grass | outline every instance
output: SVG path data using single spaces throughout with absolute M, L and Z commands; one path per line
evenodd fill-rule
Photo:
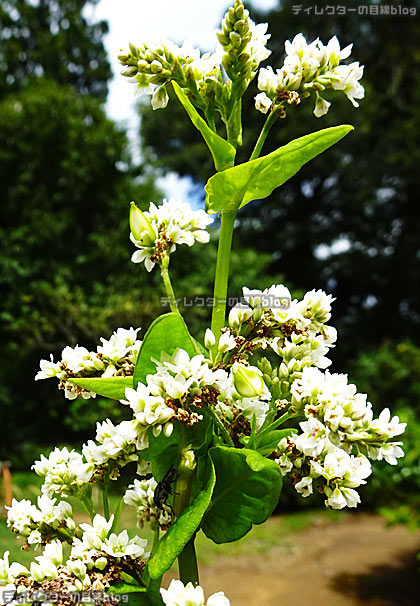
M 317 523 L 336 522 L 340 521 L 346 513 L 328 510 L 299 512 L 278 516 L 273 516 L 266 524 L 255 526 L 245 537 L 233 543 L 218 545 L 207 539 L 202 532 L 198 532 L 196 545 L 200 563 L 206 565 L 212 565 L 220 556 L 229 557 L 236 557 L 252 553 L 266 554 L 273 551 L 282 553 L 289 552 L 293 549 L 293 536 Z M 22 551 L 21 547 L 23 540 L 18 538 L 7 528 L 5 519 L 0 519 L 0 558 L 4 551 L 10 550 L 10 561 L 18 561 L 27 566 L 36 554 L 31 550 L 30 552 Z M 33 474 L 17 474 L 13 475 L 13 495 L 18 499 L 26 498 L 34 502 L 39 494 L 42 480 Z M 137 534 L 148 539 L 151 545 L 153 538 L 153 532 L 147 529 L 139 529 L 136 524 L 136 518 L 134 509 L 127 506 L 123 508 L 120 524 L 120 530 L 126 529 L 131 537 Z M 72 503 L 75 519 L 79 522 L 88 522 L 89 518 L 81 505 L 75 499 L 69 499 Z M 110 510 L 115 511 L 119 499 L 118 495 L 110 495 Z M 94 493 L 94 502 L 100 512 L 101 497 L 98 489 Z

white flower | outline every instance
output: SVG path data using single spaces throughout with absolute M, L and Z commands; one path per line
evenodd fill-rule
M 265 114 L 269 111 L 272 105 L 272 100 L 263 92 L 261 92 L 255 96 L 255 108 L 262 113 Z
M 102 345 L 97 347 L 98 352 L 116 364 L 122 359 L 127 356 L 132 357 L 135 350 L 138 354 L 142 341 L 137 340 L 137 333 L 139 332 L 140 328 L 135 329 L 131 328 L 130 329 L 118 328 L 112 335 L 110 339 L 108 340 L 101 338 Z
M 342 491 L 337 487 L 333 490 L 328 487 L 325 487 L 325 493 L 328 498 L 324 503 L 333 509 L 343 509 L 347 505 L 347 501 Z
M 151 271 L 156 262 L 160 262 L 164 257 L 175 251 L 177 244 L 186 244 L 191 247 L 195 241 L 203 243 L 208 242 L 210 237 L 205 228 L 213 221 L 203 210 L 193 211 L 190 205 L 172 198 L 166 201 L 166 198 L 160 206 L 151 203 L 148 211 L 141 213 L 144 219 L 150 227 L 147 233 L 147 239 L 138 239 L 139 235 L 131 233 L 130 238 L 139 249 L 132 256 L 132 262 L 139 263 L 144 261 L 147 270 Z M 137 211 L 142 212 L 132 203 Z M 156 234 L 153 240 L 152 233 Z
M 268 28 L 268 23 L 255 24 L 252 19 L 248 19 L 249 29 L 252 35 L 251 39 L 246 48 L 246 53 L 251 54 L 252 68 L 253 72 L 257 68 L 259 64 L 270 56 L 271 51 L 266 48 L 266 45 L 271 35 L 266 33 Z
M 158 424 L 163 425 L 172 418 L 174 414 L 174 410 L 166 405 L 164 399 L 160 396 L 150 395 L 150 391 L 148 387 L 139 382 L 136 389 L 130 388 L 126 388 L 125 392 L 126 400 L 120 400 L 124 404 L 128 404 L 132 409 L 136 418 L 140 424 L 145 426 Z
M 312 482 L 312 478 L 308 476 L 307 477 L 303 477 L 299 482 L 295 484 L 295 487 L 296 491 L 304 497 L 306 497 L 312 494 L 313 492 Z
M 399 423 L 399 416 L 394 416 L 391 420 L 391 415 L 390 410 L 387 408 L 382 411 L 377 419 L 373 420 L 370 424 L 370 430 L 376 433 L 382 437 L 380 438 L 389 438 L 394 437 L 403 433 L 406 427 L 406 423 Z
M 9 558 L 10 552 L 6 551 L 3 556 L 3 558 L 0 558 L 0 587 L 13 583 L 16 577 L 20 575 L 28 576 L 29 572 L 26 567 L 18 563 L 9 564 Z
M 282 454 L 278 459 L 275 459 L 275 462 L 279 465 L 282 475 L 285 476 L 293 469 L 293 464 L 290 460 L 286 454 Z
M 171 521 L 172 516 L 169 507 L 163 511 L 157 508 L 154 501 L 154 494 L 157 486 L 157 482 L 153 477 L 148 480 L 134 480 L 134 484 L 129 486 L 124 496 L 124 502 L 131 506 L 136 507 L 137 511 L 138 521 L 139 526 L 143 526 L 145 522 L 150 522 L 153 529 L 158 524 L 161 526 L 167 526 Z
M 86 523 L 80 523 L 80 528 L 84 531 L 85 535 L 90 537 L 94 537 L 98 539 L 99 543 L 105 540 L 112 527 L 114 516 L 112 515 L 109 520 L 108 520 L 99 514 L 96 514 L 92 522 L 92 526 Z
M 43 556 L 48 559 L 56 566 L 61 565 L 63 560 L 63 546 L 61 542 L 57 539 L 46 545 L 44 549 Z
M 162 588 L 161 587 L 160 592 L 165 606 L 205 606 L 205 601 L 203 589 L 199 586 L 194 587 L 194 586 L 191 582 L 184 586 L 182 582 L 178 580 L 172 580 L 167 590 Z M 230 602 L 223 592 L 217 592 L 208 598 L 206 606 L 230 606 Z
M 322 451 L 326 445 L 328 440 L 328 430 L 318 419 L 311 417 L 305 422 L 301 422 L 300 426 L 303 432 L 295 439 L 295 444 L 298 449 L 306 455 L 315 457 L 321 454 Z
M 167 590 L 161 588 L 160 592 L 165 605 L 168 606 L 204 606 L 204 594 L 203 589 L 199 586 L 195 587 L 191 582 L 185 585 L 179 580 L 172 580 Z
M 147 540 L 136 537 L 130 540 L 127 531 L 123 530 L 119 535 L 111 534 L 109 538 L 105 539 L 101 549 L 110 555 L 116 557 L 121 557 L 128 556 L 132 558 L 137 558 L 145 555 L 145 549 L 147 545 Z
M 316 94 L 316 102 L 314 112 L 313 112 L 316 117 L 321 117 L 327 113 L 331 104 L 331 103 L 327 101 L 323 98 L 317 93 Z
M 220 353 L 224 353 L 233 349 L 236 347 L 236 343 L 235 338 L 230 332 L 224 332 L 220 337 L 218 344 L 218 350 Z
M 225 596 L 223 592 L 217 592 L 209 597 L 207 601 L 207 605 L 205 606 L 230 606 L 230 602 L 228 598 Z
M 60 362 L 54 363 L 52 353 L 50 356 L 50 360 L 40 360 L 40 366 L 41 370 L 35 375 L 35 380 L 50 378 L 58 376 L 60 372 Z
M 88 483 L 92 475 L 94 468 L 93 464 L 84 462 L 83 456 L 73 450 L 55 448 L 51 453 L 48 459 L 42 455 L 40 461 L 36 461 L 32 467 L 37 474 L 45 477 L 44 483 L 42 487 L 42 492 L 51 498 L 55 492 L 64 496 L 69 496 L 75 494 Z

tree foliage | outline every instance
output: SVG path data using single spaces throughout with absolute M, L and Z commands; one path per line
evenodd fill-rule
M 0 23 L 1 27 L 0 48 L 0 95 L 5 94 L 11 90 L 15 91 L 26 85 L 29 80 L 35 76 L 43 76 L 60 84 L 70 85 L 83 94 L 93 95 L 104 102 L 107 94 L 107 83 L 112 74 L 103 43 L 103 36 L 108 30 L 107 22 L 90 23 L 86 17 L 86 10 L 96 5 L 98 0 L 40 0 L 33 2 L 26 0 L 8 0 L 0 3 Z

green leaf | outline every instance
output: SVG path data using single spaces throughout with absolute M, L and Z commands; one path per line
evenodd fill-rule
M 230 143 L 221 137 L 209 127 L 203 118 L 199 114 L 182 89 L 177 83 L 172 82 L 176 94 L 191 120 L 193 124 L 201 133 L 213 157 L 214 164 L 217 171 L 222 171 L 228 166 L 232 166 L 235 160 L 236 150 Z
M 270 195 L 275 188 L 280 186 L 300 170 L 303 165 L 323 152 L 337 142 L 352 130 L 353 126 L 343 125 L 322 130 L 297 139 L 265 156 L 228 169 L 211 177 L 206 186 L 206 212 L 214 213 L 224 210 L 236 210 L 254 200 L 263 199 Z
M 169 469 L 177 464 L 179 455 L 178 448 L 180 438 L 179 435 L 179 421 L 173 421 L 174 428 L 171 435 L 167 438 L 162 432 L 158 437 L 153 436 L 152 428 L 148 428 L 149 445 L 147 449 L 142 450 L 140 455 L 142 460 L 149 461 L 152 465 L 153 476 L 157 482 L 161 481 Z
M 146 383 L 146 375 L 156 373 L 156 366 L 152 359 L 159 360 L 162 352 L 165 352 L 170 355 L 178 348 L 186 350 L 191 357 L 200 353 L 183 319 L 178 313 L 172 312 L 157 317 L 149 328 L 144 338 L 135 368 L 133 385 L 135 390 L 139 382 Z
M 277 464 L 253 450 L 231 448 L 219 446 L 210 449 L 209 453 L 214 463 L 216 472 L 216 482 L 211 503 L 202 524 L 202 528 L 207 537 L 218 543 L 230 542 L 240 539 L 251 529 L 253 524 L 261 524 L 269 518 L 277 504 L 282 486 L 282 474 Z
M 152 579 L 160 578 L 170 567 L 196 532 L 210 503 L 214 486 L 216 480 L 214 467 L 211 460 L 208 457 L 205 461 L 201 460 L 202 464 L 206 466 L 205 473 L 205 481 L 197 483 L 196 495 L 190 504 L 162 538 L 159 542 L 155 551 L 151 557 L 148 564 L 148 571 Z M 200 470 L 199 477 L 203 475 Z
M 146 592 L 146 588 L 136 584 L 127 583 L 123 582 L 120 582 L 116 584 L 109 587 L 108 592 L 115 594 L 121 594 L 141 592 Z
M 99 378 L 86 378 L 68 379 L 68 381 L 104 397 L 116 400 L 121 400 L 125 398 L 125 389 L 128 387 L 133 387 L 133 376 L 115 376 L 117 377 Z
M 274 430 L 265 433 L 259 441 L 257 433 L 255 441 L 256 443 L 256 448 L 262 455 L 267 455 L 273 452 L 277 447 L 279 443 L 283 438 L 288 437 L 295 433 L 297 433 L 296 429 L 288 428 L 290 429 Z

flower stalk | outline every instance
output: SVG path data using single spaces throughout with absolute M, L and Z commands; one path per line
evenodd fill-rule
M 218 249 L 214 288 L 214 304 L 212 314 L 211 329 L 216 338 L 215 352 L 217 352 L 217 345 L 220 335 L 221 329 L 225 326 L 226 312 L 226 304 L 232 240 L 235 220 L 237 212 L 236 210 L 223 210 L 221 213 L 221 224 Z

